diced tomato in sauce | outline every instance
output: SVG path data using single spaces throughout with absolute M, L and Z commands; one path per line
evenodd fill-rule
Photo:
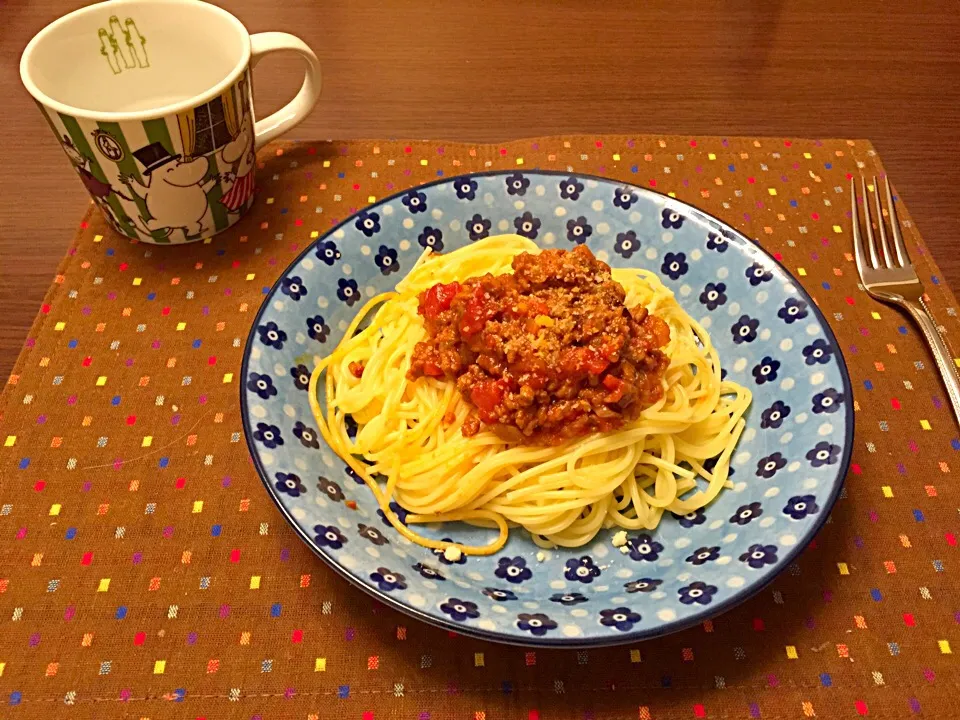
M 666 322 L 659 317 L 652 315 L 648 315 L 643 322 L 642 327 L 646 332 L 650 343 L 657 347 L 661 347 L 665 345 L 669 342 L 670 334 L 670 329 Z
M 530 299 L 527 304 L 530 310 L 529 314 L 536 316 L 537 315 L 549 315 L 550 310 L 546 303 L 536 299 Z
M 602 381 L 602 385 L 610 391 L 605 400 L 609 403 L 616 403 L 621 400 L 624 394 L 624 381 L 613 375 L 607 374 Z
M 588 353 L 585 353 L 584 365 L 589 372 L 594 375 L 600 375 L 609 365 L 611 363 L 595 351 L 588 349 Z
M 454 298 L 461 291 L 461 286 L 457 281 L 447 284 L 438 283 L 424 292 L 421 297 L 420 308 L 423 315 L 427 318 L 432 320 L 437 318 L 441 312 L 449 310 Z
M 484 418 L 484 414 L 488 415 L 492 415 L 497 407 L 503 399 L 504 391 L 502 382 L 490 380 L 479 383 L 471 388 L 470 393 L 470 400 L 481 412 L 481 418 Z
M 624 385 L 623 381 L 616 377 L 612 375 L 608 375 L 603 378 L 602 382 L 603 386 L 612 391 L 620 389 Z
M 482 288 L 478 287 L 474 295 L 467 303 L 460 324 L 460 330 L 463 335 L 474 335 L 481 331 L 486 323 L 496 312 L 496 306 L 488 300 Z
M 444 374 L 443 370 L 434 362 L 427 361 L 423 365 L 423 374 L 432 377 L 442 377 Z
M 597 376 L 604 372 L 611 363 L 606 360 L 595 350 L 589 347 L 576 347 L 562 352 L 559 366 L 559 370 L 562 376 L 574 376 L 586 373 Z

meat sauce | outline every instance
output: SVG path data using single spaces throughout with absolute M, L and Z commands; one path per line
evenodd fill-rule
M 555 445 L 590 432 L 613 430 L 638 416 L 641 410 L 661 399 L 661 379 L 669 361 L 661 349 L 670 339 L 668 324 L 642 307 L 626 308 L 624 288 L 613 280 L 609 266 L 595 258 L 583 244 L 572 250 L 547 250 L 539 254 L 520 253 L 512 262 L 513 274 L 486 275 L 452 283 L 435 285 L 420 294 L 419 307 L 428 334 L 414 349 L 408 378 L 426 376 L 454 380 L 459 391 L 478 411 L 465 422 L 461 433 L 471 437 L 485 424 L 506 440 Z

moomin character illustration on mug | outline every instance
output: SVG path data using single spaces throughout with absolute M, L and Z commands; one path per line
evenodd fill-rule
M 127 214 L 140 219 L 148 232 L 159 230 L 167 234 L 178 229 L 183 231 L 185 237 L 201 237 L 212 229 L 207 193 L 219 182 L 219 175 L 209 176 L 209 163 L 206 157 L 184 158 L 180 154 L 173 155 L 158 141 L 133 152 L 134 156 L 144 167 L 141 182 L 130 176 L 121 176 L 121 181 L 125 183 L 145 201 L 150 218 L 142 218 L 134 206 Z
M 161 142 L 154 142 L 132 153 L 143 167 L 142 181 L 129 175 L 121 175 L 120 180 L 142 199 L 149 217 L 139 213 L 135 199 L 125 207 L 140 230 L 150 233 L 160 232 L 167 236 L 179 230 L 187 240 L 207 236 L 215 229 L 213 203 L 219 203 L 234 219 L 246 209 L 253 194 L 253 171 L 255 163 L 252 114 L 244 112 L 238 123 L 236 102 L 225 103 L 221 97 L 187 112 L 180 126 L 184 154 L 170 153 Z M 246 83 L 242 81 L 237 87 L 242 98 Z M 219 185 L 219 198 L 211 192 Z
M 255 159 L 252 119 L 250 114 L 245 114 L 238 136 L 220 150 L 220 158 L 223 165 L 233 167 L 233 171 L 225 174 L 222 183 L 224 193 L 220 201 L 230 213 L 241 213 L 254 194 L 254 177 Z
M 125 201 L 133 203 L 133 199 L 119 191 L 108 183 L 100 180 L 92 171 L 92 161 L 79 150 L 68 135 L 63 135 L 61 143 L 64 150 L 94 201 L 118 232 L 126 234 L 125 226 L 129 223 L 128 218 L 118 218 L 110 204 L 111 197 L 116 197 L 121 203 Z

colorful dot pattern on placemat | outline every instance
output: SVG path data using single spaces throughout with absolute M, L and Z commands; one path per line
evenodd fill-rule
M 4 539 L 0 589 L 0 718 L 272 718 L 564 719 L 954 717 L 960 614 L 955 564 L 959 493 L 950 480 L 960 440 L 934 365 L 915 328 L 897 310 L 873 302 L 859 289 L 850 246 L 849 177 L 883 172 L 868 142 L 606 136 L 538 139 L 493 146 L 402 142 L 324 143 L 272 146 L 260 154 L 257 200 L 250 216 L 210 242 L 167 249 L 132 243 L 115 235 L 98 215 L 88 215 L 61 266 L 4 392 L 0 421 L 0 530 Z M 720 617 L 666 638 L 601 650 L 527 650 L 451 635 L 385 608 L 345 583 L 301 545 L 267 496 L 246 452 L 239 414 L 239 360 L 256 311 L 275 279 L 312 239 L 376 199 L 419 183 L 469 171 L 542 168 L 608 176 L 674 196 L 716 215 L 756 240 L 790 270 L 819 304 L 837 335 L 853 378 L 857 433 L 850 475 L 829 523 L 793 565 L 759 595 Z M 955 302 L 901 204 L 908 246 L 949 340 L 958 330 Z

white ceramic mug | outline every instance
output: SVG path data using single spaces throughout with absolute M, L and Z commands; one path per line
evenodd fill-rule
M 117 232 L 149 243 L 184 243 L 206 238 L 231 226 L 248 210 L 254 199 L 255 150 L 298 124 L 310 112 L 321 91 L 320 65 L 313 51 L 297 37 L 277 31 L 250 35 L 237 18 L 219 7 L 195 0 L 114 0 L 82 8 L 51 23 L 32 39 L 21 56 L 20 75 L 92 197 Z M 251 69 L 264 54 L 284 49 L 302 55 L 307 67 L 301 89 L 291 103 L 266 118 L 254 120 L 251 83 Z

